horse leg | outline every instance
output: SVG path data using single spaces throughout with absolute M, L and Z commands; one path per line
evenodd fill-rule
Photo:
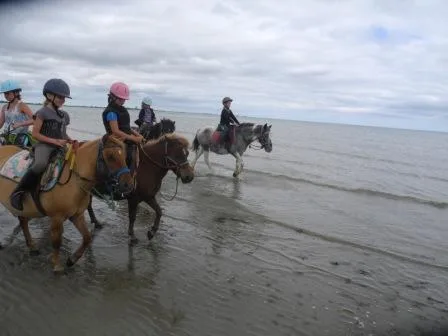
M 212 168 L 209 161 L 209 155 L 210 151 L 209 150 L 205 150 L 204 153 L 204 160 L 210 170 L 212 170 Z
M 53 262 L 53 271 L 56 273 L 61 272 L 65 269 L 60 263 L 60 249 L 62 241 L 63 225 L 64 219 L 59 217 L 52 217 L 51 220 L 51 238 L 53 249 L 52 264 Z
M 134 194 L 133 196 L 128 199 L 128 211 L 129 225 L 128 230 L 129 240 L 129 244 L 134 244 L 138 242 L 138 240 L 135 236 L 134 231 L 134 225 L 136 218 L 137 209 L 138 205 L 140 202 L 137 195 Z
M 237 177 L 241 172 L 243 166 L 243 162 L 241 157 L 239 153 L 235 152 L 237 153 L 232 153 L 236 160 L 236 164 L 234 174 L 233 172 L 233 177 Z
M 204 150 L 202 146 L 203 145 L 199 145 L 199 147 L 195 153 L 195 158 L 193 160 L 191 165 L 193 168 L 193 170 L 197 161 L 200 157 L 203 154 Z
M 103 223 L 102 223 L 97 219 L 95 214 L 93 210 L 92 203 L 93 196 L 91 194 L 88 206 L 88 212 L 91 222 L 94 223 L 94 228 L 97 229 L 102 229 L 104 225 Z
M 81 257 L 84 253 L 86 249 L 90 244 L 92 240 L 91 234 L 87 227 L 84 215 L 84 212 L 81 213 L 70 218 L 74 225 L 82 236 L 82 242 L 80 247 L 67 259 L 66 264 L 69 267 L 73 266 Z
M 152 228 L 148 231 L 147 235 L 149 241 L 150 240 L 154 237 L 158 230 L 162 214 L 162 211 L 160 207 L 155 198 L 156 197 L 151 197 L 145 200 L 145 202 L 155 211 L 156 215 Z
M 29 224 L 29 219 L 24 217 L 19 216 L 18 218 L 20 223 L 20 226 L 25 237 L 26 243 L 29 250 L 30 255 L 39 255 L 39 251 L 34 242 L 30 233 L 28 222 Z

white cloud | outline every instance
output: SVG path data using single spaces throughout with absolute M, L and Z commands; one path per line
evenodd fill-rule
M 25 96 L 32 100 L 40 100 L 41 88 L 46 79 L 55 76 L 63 78 L 71 85 L 75 104 L 105 104 L 107 88 L 113 81 L 122 80 L 130 84 L 132 95 L 130 106 L 136 106 L 145 92 L 153 95 L 155 104 L 161 108 L 202 112 L 219 112 L 221 98 L 228 95 L 234 98 L 234 110 L 244 115 L 278 116 L 309 120 L 343 121 L 412 127 L 424 124 L 428 127 L 448 129 L 446 122 L 447 96 L 448 32 L 445 15 L 448 9 L 448 3 L 441 0 L 399 1 L 350 0 L 342 1 L 307 0 L 299 1 L 238 0 L 130 1 L 34 2 L 28 6 L 2 8 L 0 12 L 0 30 L 5 33 L 0 41 L 0 80 L 13 77 L 22 81 L 26 87 Z

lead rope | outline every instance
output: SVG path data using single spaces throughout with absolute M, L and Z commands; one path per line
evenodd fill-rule
M 177 194 L 179 181 L 179 177 L 177 177 L 176 180 L 176 187 L 174 195 L 170 198 L 166 198 L 160 191 L 161 198 L 162 198 L 167 201 L 173 201 Z

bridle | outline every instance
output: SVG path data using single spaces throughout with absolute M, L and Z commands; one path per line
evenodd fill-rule
M 184 166 L 189 164 L 189 162 L 187 158 L 186 157 L 184 162 L 178 162 L 169 155 L 168 154 L 168 141 L 164 139 L 165 145 L 165 152 L 163 157 L 163 161 L 164 162 L 160 163 L 151 158 L 145 151 L 142 144 L 139 145 L 141 150 L 145 157 L 149 159 L 149 160 L 160 168 L 170 170 L 175 170 L 177 176 L 177 172 Z
M 179 180 L 178 171 L 184 166 L 190 164 L 186 156 L 184 162 L 178 162 L 170 156 L 168 154 L 168 142 L 165 138 L 165 152 L 163 158 L 163 162 L 162 164 L 156 161 L 149 156 L 145 151 L 142 144 L 140 142 L 140 149 L 144 156 L 150 160 L 155 165 L 162 169 L 170 170 L 174 170 L 176 175 L 176 187 L 174 195 L 169 198 L 164 197 L 161 193 L 161 197 L 168 201 L 172 201 L 176 197 L 178 188 Z
M 263 127 L 260 127 L 260 135 L 255 134 L 255 139 L 252 140 L 258 140 L 258 141 L 260 144 L 260 146 L 255 147 L 255 146 L 251 144 L 248 146 L 252 149 L 259 150 L 264 149 L 267 145 L 263 131 Z
M 119 145 L 112 145 L 105 147 L 103 142 L 101 139 L 98 149 L 98 154 L 96 167 L 97 175 L 101 178 L 105 180 L 109 185 L 109 181 L 114 187 L 119 184 L 119 179 L 122 175 L 126 173 L 130 173 L 130 169 L 126 166 L 117 169 L 112 171 L 108 166 L 105 161 L 103 155 L 104 149 L 109 148 L 123 148 Z

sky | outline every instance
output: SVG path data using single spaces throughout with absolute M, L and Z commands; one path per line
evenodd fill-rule
M 233 99 L 232 110 L 239 116 L 249 116 L 431 130 L 448 131 L 448 2 L 444 0 L 227 0 L 149 0 L 105 1 L 101 0 L 17 1 L 13 4 L 0 4 L 0 80 L 15 79 L 22 83 L 24 101 L 42 102 L 42 88 L 46 80 L 53 77 L 62 78 L 70 85 L 73 99 L 66 104 L 105 106 L 109 87 L 114 81 L 123 81 L 130 86 L 131 100 L 125 105 L 132 107 L 138 106 L 145 95 L 151 95 L 155 109 L 220 114 L 222 97 L 229 96 Z

